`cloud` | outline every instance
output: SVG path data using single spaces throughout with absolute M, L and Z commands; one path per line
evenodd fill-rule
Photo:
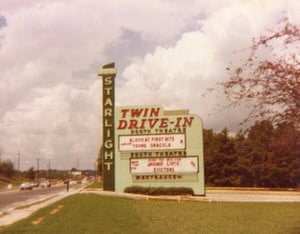
M 206 89 L 214 87 L 216 83 L 228 79 L 228 75 L 225 68 L 232 64 L 237 65 L 243 63 L 249 54 L 252 38 L 257 37 L 270 28 L 274 27 L 280 18 L 284 17 L 288 13 L 292 17 L 296 16 L 296 11 L 286 8 L 281 1 L 264 5 L 250 1 L 245 3 L 239 3 L 230 5 L 215 11 L 211 16 L 205 19 L 200 19 L 197 23 L 201 26 L 199 30 L 184 33 L 178 40 L 174 46 L 168 47 L 163 47 L 158 46 L 153 53 L 148 53 L 142 60 L 132 64 L 125 70 L 123 75 L 126 80 L 124 84 L 119 90 L 119 96 L 118 100 L 120 105 L 151 103 L 152 104 L 162 103 L 168 108 L 189 108 L 191 112 L 197 114 L 203 118 L 205 127 L 220 130 L 225 127 L 229 127 L 231 131 L 236 131 L 240 128 L 239 124 L 246 116 L 248 112 L 248 107 L 244 106 L 233 109 L 224 109 L 228 104 L 224 96 L 220 93 L 207 93 Z M 257 15 L 253 17 L 255 11 Z M 204 99 L 202 94 L 206 94 Z
M 26 102 L 20 103 L 14 111 L 6 113 L 3 119 L 3 128 L 8 130 L 5 135 L 18 136 L 10 138 L 6 143 L 6 147 L 12 149 L 19 149 L 22 153 L 29 154 L 35 151 L 35 157 L 41 157 L 49 159 L 55 159 L 53 166 L 59 167 L 65 156 L 70 154 L 74 157 L 68 160 L 74 163 L 74 158 L 84 154 L 86 160 L 91 164 L 95 157 L 94 152 L 98 150 L 99 144 L 98 140 L 100 132 L 99 120 L 97 114 L 99 111 L 99 107 L 90 104 L 94 97 L 97 96 L 95 87 L 91 86 L 88 90 L 80 90 L 68 87 L 64 84 L 59 84 L 53 88 L 37 90 L 38 95 L 33 102 Z M 1 141 L 3 137 L 4 136 L 0 136 Z M 90 140 L 91 138 L 96 140 Z
M 276 1 L 259 3 L 258 1 L 180 1 L 157 0 L 146 2 L 133 0 L 99 1 L 95 0 L 49 1 L 30 0 L 25 2 L 20 0 L 5 0 L 0 3 L 1 7 L 0 26 L 0 62 L 1 66 L 0 89 L 0 147 L 3 157 L 10 157 L 8 152 L 21 152 L 21 170 L 36 164 L 36 158 L 40 156 L 41 168 L 48 166 L 50 159 L 52 168 L 63 168 L 68 169 L 74 167 L 78 157 L 81 169 L 93 168 L 101 141 L 101 81 L 96 75 L 97 68 L 108 62 L 115 61 L 118 70 L 116 98 L 118 105 L 141 105 L 162 104 L 167 109 L 187 109 L 203 118 L 205 127 L 217 129 L 228 127 L 233 131 L 239 128 L 237 124 L 245 114 L 244 109 L 220 111 L 217 106 L 226 104 L 221 94 L 210 93 L 204 99 L 202 94 L 216 82 L 227 78 L 226 68 L 230 62 L 239 63 L 245 55 L 253 37 L 259 35 L 267 26 L 271 26 L 283 15 L 287 15 L 295 22 L 299 22 L 299 6 L 293 1 Z

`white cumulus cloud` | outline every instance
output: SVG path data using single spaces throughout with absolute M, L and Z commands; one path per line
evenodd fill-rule
M 227 104 L 222 94 L 210 93 L 203 97 L 206 89 L 227 78 L 226 68 L 230 62 L 237 65 L 246 56 L 253 37 L 260 35 L 269 27 L 273 26 L 282 16 L 287 16 L 294 22 L 299 22 L 299 5 L 297 1 L 290 0 L 262 1 L 208 1 L 156 0 L 147 2 L 134 0 L 99 1 L 95 0 L 51 0 L 43 1 L 1 0 L 0 5 L 0 142 L 1 158 L 10 158 L 15 162 L 19 151 L 21 156 L 21 169 L 25 170 L 36 165 L 36 158 L 40 159 L 41 169 L 46 168 L 50 161 L 53 168 L 68 169 L 79 165 L 80 169 L 94 169 L 97 155 L 101 142 L 101 80 L 96 76 L 97 69 L 108 62 L 115 61 L 118 72 L 116 82 L 116 101 L 118 105 L 146 105 L 159 104 L 168 109 L 190 109 L 191 113 L 199 115 L 203 119 L 205 127 L 219 130 L 227 126 L 232 132 L 239 128 L 238 124 L 246 113 L 245 108 L 220 111 L 219 106 Z

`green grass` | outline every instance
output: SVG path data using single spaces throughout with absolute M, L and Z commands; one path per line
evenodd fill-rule
M 90 184 L 85 188 L 102 188 L 102 186 L 103 188 L 102 183 L 96 182 L 94 182 Z
M 9 184 L 13 185 L 14 186 L 18 186 L 21 182 L 15 179 L 9 179 L 0 175 L 0 189 L 6 189 Z
M 148 201 L 144 200 L 134 200 L 123 198 L 106 197 L 92 194 L 78 194 L 66 198 L 36 212 L 26 219 L 18 222 L 5 228 L 1 229 L 0 233 L 13 233 L 32 234 L 36 233 L 40 234 L 47 233 L 74 233 L 79 234 L 84 233 L 88 234 L 99 233 L 176 233 L 227 234 L 250 233 L 269 234 L 295 234 L 300 233 L 300 203 L 224 203 L 190 202 L 164 201 L 152 200 Z M 45 219 L 39 224 L 32 224 L 31 222 L 41 217 Z M 56 214 L 51 214 L 51 212 L 60 205 L 63 206 Z

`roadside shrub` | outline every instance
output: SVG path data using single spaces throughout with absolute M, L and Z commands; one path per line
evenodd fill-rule
M 194 195 L 194 193 L 192 189 L 191 188 L 183 187 L 152 187 L 134 186 L 130 186 L 125 188 L 124 192 L 127 193 L 137 194 L 152 195 Z

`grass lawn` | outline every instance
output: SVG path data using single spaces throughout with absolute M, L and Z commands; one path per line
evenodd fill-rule
M 233 234 L 243 233 L 247 234 L 254 233 L 265 234 L 263 233 L 273 234 L 277 233 L 284 234 L 295 234 L 300 233 L 300 203 L 224 203 L 190 202 L 164 201 L 152 200 L 148 201 L 142 200 L 134 200 L 123 198 L 108 197 L 90 194 L 78 194 L 66 198 L 36 212 L 26 219 L 18 222 L 5 228 L 0 229 L 0 233 L 14 233 L 31 234 L 54 233 L 79 234 L 84 233 L 88 234 L 97 233 L 137 233 L 141 234 L 146 233 L 179 233 L 224 234 L 228 233 Z
M 102 188 L 102 186 L 103 188 L 102 183 L 94 182 L 90 184 L 85 188 Z

